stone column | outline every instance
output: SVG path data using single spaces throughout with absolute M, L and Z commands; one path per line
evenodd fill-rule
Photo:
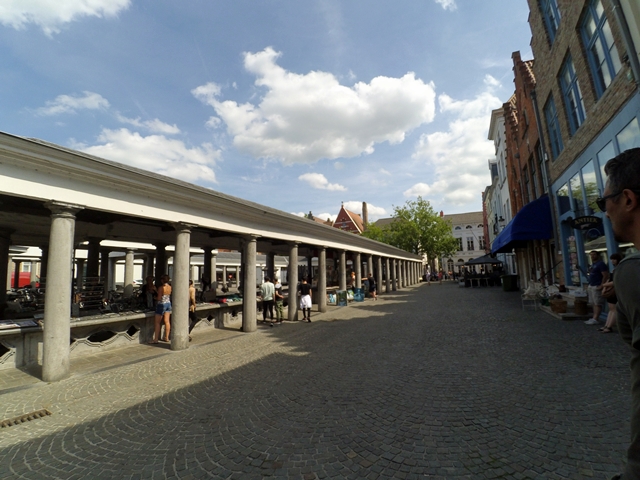
M 308 272 L 307 279 L 309 284 L 311 285 L 313 280 L 313 264 L 312 266 L 313 260 L 312 262 L 313 256 L 311 255 L 310 254 L 307 258 L 307 268 Z
M 326 272 L 326 247 L 322 247 L 318 249 L 318 267 L 317 297 L 318 312 L 326 312 L 327 307 L 326 298 L 327 275 Z
M 153 264 L 156 256 L 152 253 L 147 253 L 146 256 L 146 260 L 144 263 L 144 277 L 143 279 L 146 284 L 147 278 L 148 277 L 153 277 L 153 269 L 154 265 Z
M 402 276 L 403 288 L 405 288 L 408 286 L 407 275 L 407 263 L 409 263 L 405 260 L 403 260 L 402 263 Z
M 134 287 L 133 283 L 134 279 L 134 251 L 131 249 L 127 249 L 125 257 L 124 284 L 124 290 L 123 295 L 128 298 L 132 296 Z
M 84 275 L 84 271 L 85 259 L 83 258 L 77 258 L 76 261 L 76 271 L 77 269 L 76 278 L 76 287 L 78 291 L 82 290 L 83 286 Z
M 211 287 L 215 291 L 217 291 L 217 251 L 211 253 L 211 256 L 209 264 L 210 275 L 209 278 L 211 282 Z
M 227 267 L 225 264 L 222 268 L 223 276 L 223 285 L 225 286 L 227 285 L 228 277 Z
M 346 290 L 346 250 L 340 250 L 339 255 L 339 290 Z
M 37 282 L 37 276 L 36 272 L 37 262 L 35 261 L 31 261 L 30 264 L 30 283 Z
M 249 333 L 257 330 L 257 300 L 256 287 L 257 283 L 256 278 L 257 235 L 251 235 L 245 238 L 243 249 L 243 308 L 242 331 Z
M 12 284 L 13 288 L 17 290 L 19 287 L 19 281 L 21 270 L 22 260 L 18 259 L 14 257 L 13 261 L 14 263 L 14 272 Z
M 401 260 L 397 259 L 394 260 L 394 266 L 395 282 L 394 290 L 400 290 L 401 288 Z
M 266 255 L 266 276 L 267 276 L 273 281 L 275 274 L 275 253 L 273 252 L 268 252 Z
M 176 238 L 173 262 L 172 289 L 171 338 L 171 350 L 183 350 L 188 348 L 189 344 L 189 337 L 188 333 L 189 323 L 189 291 L 190 257 L 190 235 L 192 227 L 194 226 L 180 222 L 173 225 L 176 230 Z
M 155 262 L 155 278 L 157 283 L 161 282 L 160 281 L 160 277 L 165 274 L 168 274 L 167 261 L 166 244 L 159 243 L 155 245 L 156 249 Z
M 111 258 L 110 256 L 108 264 L 108 280 L 107 284 L 110 291 L 115 289 L 116 287 L 115 282 L 115 278 L 117 259 L 115 258 Z
M 212 247 L 208 246 L 203 247 L 203 277 L 207 278 L 212 282 L 216 279 L 212 277 L 215 272 L 212 272 Z
M 48 265 L 49 247 L 48 245 L 44 245 L 40 247 L 42 253 L 41 254 L 41 268 L 40 275 L 41 283 L 44 279 L 46 282 L 47 271 Z
M 7 291 L 9 288 L 8 278 L 10 270 L 9 267 L 10 263 L 9 254 L 9 248 L 11 243 L 10 236 L 12 232 L 8 230 L 0 230 L 0 278 L 2 278 L 5 285 L 0 285 L 0 305 L 5 303 L 7 299 Z
M 298 242 L 289 243 L 290 248 L 289 253 L 288 289 L 288 321 L 296 321 L 298 316 L 298 302 L 297 295 L 298 273 Z
M 390 293 L 391 291 L 391 276 L 390 265 L 390 261 L 388 257 L 386 257 L 385 260 L 385 270 L 386 274 L 385 283 L 385 293 Z
M 366 270 L 367 277 L 370 272 L 373 276 L 374 269 L 373 271 L 373 255 L 369 254 L 368 256 L 367 254 L 367 272 Z
M 100 263 L 100 268 L 99 275 L 103 282 L 103 294 L 104 298 L 108 298 L 108 296 L 110 281 L 109 257 L 109 250 L 101 250 Z
M 376 259 L 377 267 L 376 283 L 377 285 L 378 293 L 381 293 L 382 287 L 382 278 L 383 280 L 382 272 L 382 260 L 380 256 L 377 256 L 377 261 Z
M 46 285 L 43 327 L 43 345 L 42 380 L 46 382 L 58 381 L 68 376 L 70 367 L 69 356 L 70 321 L 73 271 L 73 260 L 75 225 L 75 214 L 82 208 L 75 205 L 63 204 L 55 202 L 49 202 L 44 205 L 52 211 L 50 233 L 48 264 L 47 268 L 50 278 Z
M 362 264 L 361 259 L 361 253 L 356 251 L 355 256 L 354 266 L 355 268 L 355 276 L 356 288 L 362 288 L 362 273 L 361 268 Z
M 99 276 L 100 249 L 100 238 L 91 237 L 89 239 L 87 261 L 87 269 L 86 276 L 89 278 L 94 278 Z

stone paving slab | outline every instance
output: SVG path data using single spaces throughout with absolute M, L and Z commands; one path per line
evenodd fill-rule
M 563 322 L 539 311 L 522 311 L 518 294 L 494 288 L 463 289 L 448 283 L 412 287 L 371 301 L 317 315 L 312 323 L 292 323 L 272 328 L 263 325 L 252 335 L 231 330 L 199 335 L 190 350 L 179 352 L 143 346 L 102 354 L 82 365 L 74 364 L 72 377 L 58 383 L 26 382 L 0 391 L 0 420 L 46 407 L 53 415 L 0 430 L 0 478 L 182 478 L 283 478 L 584 479 L 605 479 L 621 470 L 628 436 L 629 387 L 628 352 L 616 335 L 603 335 L 581 322 Z

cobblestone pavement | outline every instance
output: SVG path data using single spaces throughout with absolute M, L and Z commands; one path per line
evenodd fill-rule
M 508 479 L 607 478 L 621 470 L 628 434 L 628 353 L 617 335 L 603 335 L 581 322 L 560 321 L 541 311 L 522 311 L 519 294 L 495 288 L 464 289 L 452 284 L 413 287 L 353 307 L 335 308 L 307 323 L 292 323 L 272 328 L 261 326 L 256 334 L 231 334 L 219 341 L 203 332 L 188 351 L 177 352 L 146 346 L 134 347 L 140 357 L 133 362 L 128 348 L 126 364 L 73 375 L 68 379 L 54 384 L 38 383 L 0 391 L 0 420 L 47 407 L 53 415 L 0 430 L 0 478 L 49 478 L 188 479 L 211 478 L 359 478 Z

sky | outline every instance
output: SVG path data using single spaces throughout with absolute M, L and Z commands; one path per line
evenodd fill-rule
M 487 139 L 491 110 L 498 108 L 514 93 L 511 53 L 519 50 L 524 60 L 531 58 L 527 0 L 0 0 L 0 131 L 46 141 L 189 182 L 290 213 L 335 219 L 341 205 L 358 214 L 366 201 L 370 220 L 392 216 L 394 207 L 421 196 L 445 214 L 482 210 L 481 193 L 491 181 L 487 160 L 494 157 L 493 143 Z

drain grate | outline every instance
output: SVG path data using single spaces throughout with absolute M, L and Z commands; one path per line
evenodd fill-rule
M 53 415 L 48 409 L 43 409 L 9 419 L 4 420 L 0 422 L 0 428 L 4 428 L 13 426 L 47 416 Z

